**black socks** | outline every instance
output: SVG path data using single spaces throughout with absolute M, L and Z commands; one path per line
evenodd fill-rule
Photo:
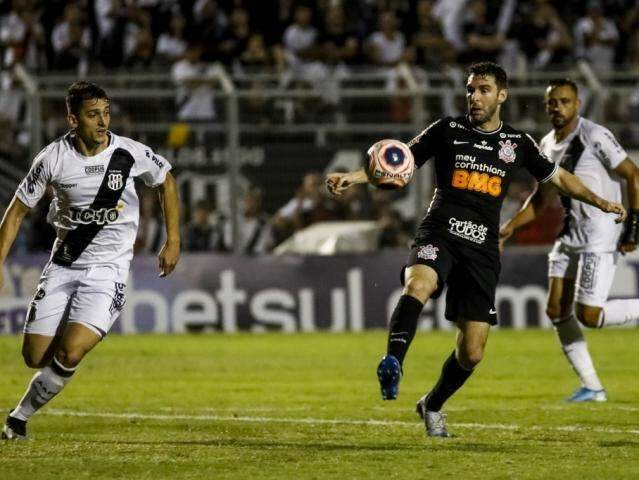
M 400 298 L 391 318 L 387 348 L 387 354 L 394 356 L 402 363 L 415 334 L 419 317 L 423 308 L 423 303 L 409 295 L 402 295 Z
M 444 363 L 440 377 L 435 386 L 428 395 L 426 399 L 426 410 L 436 412 L 440 410 L 447 399 L 451 397 L 466 381 L 474 371 L 465 369 L 459 364 L 454 351 Z

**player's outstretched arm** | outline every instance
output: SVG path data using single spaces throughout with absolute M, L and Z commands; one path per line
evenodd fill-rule
M 166 241 L 159 253 L 159 261 L 160 277 L 167 276 L 173 271 L 179 260 L 180 255 L 180 251 L 179 206 L 179 202 L 176 183 L 173 175 L 169 172 L 166 176 L 165 180 L 159 187 L 159 193 L 160 201 L 164 214 L 166 233 Z
M 368 177 L 364 168 L 356 171 L 343 173 L 331 173 L 326 176 L 326 185 L 329 192 L 334 195 L 338 196 L 342 194 L 346 189 L 355 184 L 364 183 L 368 183 Z
M 538 184 L 537 189 L 527 198 L 522 207 L 512 218 L 508 220 L 500 227 L 499 238 L 499 244 L 500 250 L 503 250 L 504 243 L 517 230 L 533 221 L 537 215 L 548 203 L 550 197 L 555 194 L 553 188 L 546 184 Z
M 6 258 L 14 242 L 25 215 L 29 212 L 30 208 L 14 196 L 4 216 L 0 225 L 0 290 L 4 285 L 3 266 Z
M 625 227 L 620 241 L 619 250 L 623 253 L 634 251 L 639 243 L 639 169 L 631 159 L 627 157 L 614 169 L 615 173 L 626 180 L 628 204 L 628 217 L 625 223 Z
M 622 222 L 627 218 L 627 213 L 623 205 L 603 199 L 591 191 L 583 184 L 579 178 L 561 167 L 559 167 L 556 172 L 549 181 L 558 188 L 562 193 L 575 199 L 594 206 L 607 213 L 615 213 L 618 215 L 614 222 L 618 223 Z

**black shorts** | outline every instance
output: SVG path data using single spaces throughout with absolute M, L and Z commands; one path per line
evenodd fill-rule
M 493 325 L 497 324 L 497 318 L 495 304 L 495 294 L 499 276 L 500 262 L 498 251 L 492 252 L 465 245 L 462 241 L 453 240 L 441 235 L 431 233 L 416 240 L 411 249 L 407 263 L 407 267 L 417 264 L 427 265 L 435 270 L 438 276 L 438 290 L 431 296 L 436 299 L 441 293 L 445 285 L 448 285 L 445 314 L 446 319 L 455 322 L 459 320 L 481 321 Z

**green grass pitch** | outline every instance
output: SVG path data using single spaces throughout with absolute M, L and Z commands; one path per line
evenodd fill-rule
M 415 401 L 432 385 L 453 344 L 454 332 L 419 332 L 407 359 L 398 401 L 381 401 L 374 371 L 386 344 L 384 331 L 355 334 L 145 336 L 112 336 L 89 355 L 66 390 L 33 418 L 29 425 L 30 441 L 0 443 L 0 479 L 235 479 L 486 479 L 566 478 L 585 479 L 639 478 L 639 389 L 638 374 L 639 329 L 588 332 L 590 348 L 609 393 L 609 403 L 570 405 L 561 401 L 579 384 L 565 361 L 552 331 L 492 331 L 486 358 L 464 388 L 445 405 L 453 439 L 428 439 L 414 409 Z M 21 363 L 18 337 L 0 337 L 0 408 L 11 409 L 23 391 L 32 373 Z

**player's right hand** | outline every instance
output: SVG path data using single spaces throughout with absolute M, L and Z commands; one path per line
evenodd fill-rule
M 505 242 L 511 237 L 515 230 L 510 226 L 510 223 L 505 223 L 500 227 L 499 234 L 498 244 L 500 253 L 503 253 Z
M 326 186 L 328 190 L 332 195 L 339 196 L 354 183 L 351 181 L 348 173 L 332 173 L 327 175 L 326 180 Z
M 625 220 L 627 216 L 627 212 L 625 208 L 622 204 L 605 200 L 604 200 L 599 208 L 603 211 L 607 213 L 616 213 L 618 218 L 615 218 L 615 223 L 621 223 Z

